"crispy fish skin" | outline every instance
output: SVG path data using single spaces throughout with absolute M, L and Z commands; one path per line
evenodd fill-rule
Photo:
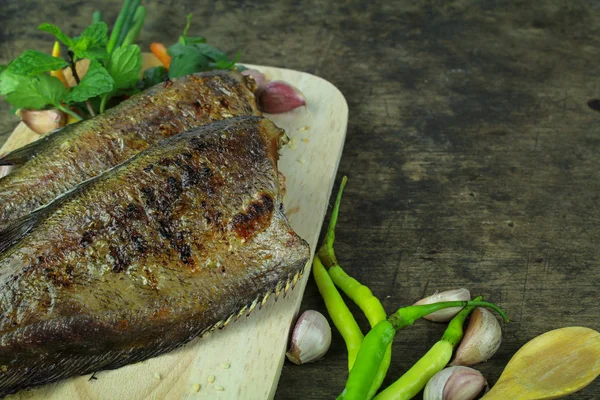
M 14 225 L 2 234 L 2 240 L 22 238 L 0 255 L 0 397 L 24 388 L 102 369 L 112 369 L 166 352 L 190 340 L 209 329 L 220 326 L 250 311 L 269 293 L 282 290 L 299 277 L 310 256 L 309 246 L 291 228 L 284 214 L 277 168 L 277 149 L 285 134 L 266 118 L 250 116 L 227 119 L 171 137 L 90 181 L 32 214 L 33 224 Z
M 225 71 L 213 71 L 195 74 L 159 84 L 125 101 L 97 117 L 70 125 L 0 159 L 0 163 L 11 164 L 25 163 L 0 181 L 0 229 L 4 229 L 9 223 L 43 205 L 82 182 L 124 161 L 164 139 L 180 132 L 218 120 L 242 115 L 260 115 L 253 92 L 254 84 L 237 72 Z

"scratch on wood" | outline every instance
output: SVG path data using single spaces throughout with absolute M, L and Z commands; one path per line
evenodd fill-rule
M 422 293 L 421 298 L 425 298 L 427 296 L 426 292 L 427 293 L 428 286 L 430 282 L 429 278 L 428 280 L 427 280 Z
M 521 324 L 522 323 L 523 311 L 525 307 L 525 297 L 527 290 L 528 279 L 529 269 L 530 259 L 530 255 L 528 252 L 527 257 L 525 275 L 522 298 L 520 307 L 521 307 L 520 311 L 519 324 Z
M 400 253 L 399 258 L 397 263 L 392 281 L 391 287 L 391 291 L 393 292 L 396 286 L 397 281 L 401 266 L 402 257 L 402 253 Z

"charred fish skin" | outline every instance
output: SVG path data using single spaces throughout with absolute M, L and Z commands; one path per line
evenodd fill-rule
M 5 232 L 3 239 L 17 242 L 0 255 L 0 397 L 24 388 L 102 369 L 112 369 L 161 354 L 185 343 L 209 329 L 220 326 L 252 310 L 268 293 L 281 291 L 297 280 L 310 256 L 310 246 L 291 229 L 284 213 L 277 170 L 277 151 L 284 134 L 268 119 L 251 116 L 228 119 L 171 137 L 85 184 L 33 214 L 34 222 Z
M 82 182 L 95 176 L 172 135 L 215 121 L 236 116 L 260 115 L 253 92 L 254 83 L 235 71 L 212 71 L 191 75 L 161 83 L 125 101 L 97 117 L 68 126 L 9 154 L 0 160 L 4 164 L 15 164 L 18 168 L 0 180 L 0 229 L 4 228 L 14 220 L 48 203 L 58 196 Z

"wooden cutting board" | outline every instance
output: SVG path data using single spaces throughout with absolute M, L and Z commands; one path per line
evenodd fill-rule
M 273 398 L 281 372 L 290 329 L 300 305 L 310 269 L 310 262 L 301 281 L 283 297 L 276 300 L 272 295 L 264 307 L 222 329 L 203 336 L 170 353 L 116 370 L 98 372 L 91 381 L 90 375 L 73 378 L 10 396 L 6 399 L 52 399 L 56 400 L 107 399 L 254 399 L 261 400 Z M 341 92 L 327 81 L 309 74 L 291 70 L 259 66 L 248 66 L 261 70 L 271 80 L 281 79 L 291 83 L 302 91 L 307 100 L 307 106 L 282 114 L 266 115 L 287 132 L 292 141 L 281 151 L 280 168 L 287 178 L 287 190 L 284 202 L 292 228 L 315 249 L 326 212 L 345 138 L 348 114 L 347 104 Z M 13 150 L 36 139 L 37 135 L 21 123 L 1 149 L 0 153 Z M 156 62 L 147 56 L 145 64 Z

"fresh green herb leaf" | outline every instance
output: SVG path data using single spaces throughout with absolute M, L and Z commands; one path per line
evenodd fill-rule
M 100 22 L 103 20 L 103 16 L 101 11 L 97 10 L 93 12 L 92 17 L 92 23 Z
M 16 108 L 41 109 L 49 105 L 60 106 L 61 100 L 65 98 L 68 93 L 67 89 L 58 78 L 44 74 L 32 77 L 22 77 L 16 90 L 7 94 L 7 101 Z
M 56 37 L 61 42 L 69 47 L 73 47 L 74 41 L 63 33 L 60 28 L 55 25 L 47 23 L 43 23 L 37 28 L 40 30 L 50 33 Z
M 89 58 L 94 60 L 105 61 L 108 57 L 108 53 L 106 50 L 106 46 L 108 39 L 106 22 L 97 22 L 85 29 L 81 36 L 73 39 L 74 43 L 72 47 L 76 59 Z
M 206 38 L 202 37 L 186 37 L 186 43 L 187 45 L 201 43 L 206 43 Z
M 188 51 L 175 57 L 173 57 L 169 67 L 169 78 L 175 78 L 201 71 L 204 71 L 208 69 L 208 60 L 201 52 L 197 51 Z
M 6 65 L 0 65 L 0 75 L 5 69 L 6 71 L 7 67 Z
M 190 28 L 193 15 L 191 13 L 187 15 L 186 20 L 186 24 L 184 28 L 183 34 L 179 37 L 178 42 L 185 46 L 186 44 L 187 46 L 187 34 Z
M 8 70 L 9 69 L 4 69 L 0 75 L 0 95 L 6 95 L 19 89 L 20 86 L 26 85 L 28 81 L 28 77 L 20 75 L 15 74 Z
M 72 103 L 83 102 L 89 99 L 112 91 L 115 83 L 108 71 L 99 62 L 93 61 L 90 64 L 87 72 L 78 85 L 73 87 L 66 98 L 67 103 Z
M 152 67 L 144 71 L 142 83 L 142 88 L 148 88 L 166 80 L 168 75 L 168 71 L 162 66 L 155 66 L 157 67 Z
M 42 52 L 34 50 L 26 50 L 23 54 L 10 63 L 8 69 L 13 73 L 21 75 L 32 76 L 49 71 L 61 69 L 69 64 L 61 58 L 54 57 Z
M 134 87 L 138 80 L 141 72 L 142 64 L 140 49 L 137 45 L 120 46 L 112 53 L 108 67 L 108 71 L 114 80 L 114 90 L 125 89 Z
M 193 51 L 191 52 L 198 51 L 193 48 L 193 46 L 188 46 L 179 42 L 174 44 L 167 48 L 167 52 L 171 57 L 175 57 L 185 53 L 188 52 Z
M 197 43 L 199 44 L 194 44 L 194 48 L 195 47 L 207 57 L 212 60 L 216 62 L 224 60 L 225 61 L 229 61 L 228 57 L 223 53 L 218 50 L 214 47 L 205 43 Z
M 85 29 L 79 38 L 89 38 L 90 42 L 90 47 L 103 46 L 104 48 L 107 44 L 108 38 L 108 28 L 106 23 L 101 21 L 94 23 Z
M 106 48 L 102 47 L 96 47 L 90 49 L 82 50 L 78 51 L 78 59 L 83 58 L 87 58 L 104 63 L 108 60 L 109 56 Z

